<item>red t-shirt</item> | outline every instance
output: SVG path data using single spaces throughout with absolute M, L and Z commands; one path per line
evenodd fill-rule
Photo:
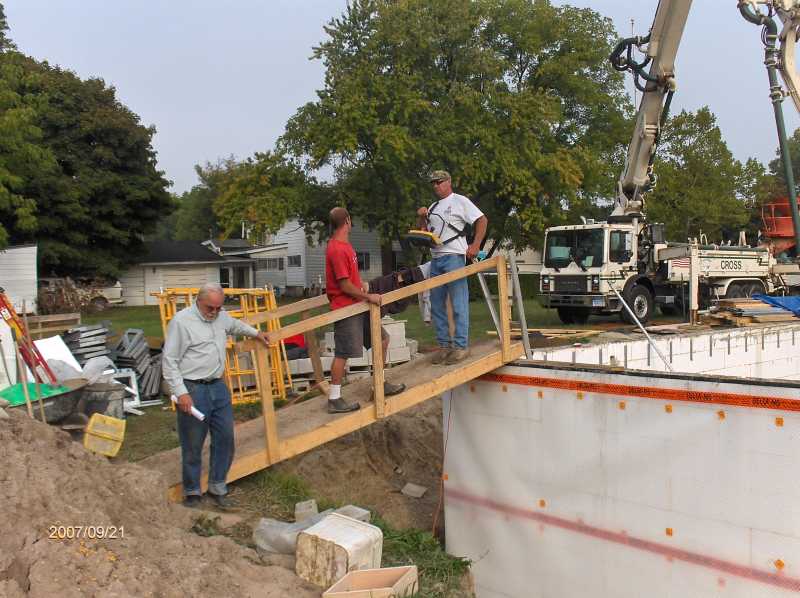
M 348 295 L 340 288 L 339 281 L 343 279 L 349 279 L 353 285 L 360 289 L 362 284 L 359 274 L 357 256 L 352 246 L 348 243 L 332 239 L 327 243 L 326 254 L 326 293 L 329 299 L 331 309 L 338 309 L 361 301 Z

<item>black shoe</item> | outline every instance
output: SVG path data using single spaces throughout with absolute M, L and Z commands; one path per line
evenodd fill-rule
M 182 504 L 188 508 L 201 508 L 202 504 L 202 497 L 197 495 L 190 495 L 185 497 Z
M 226 509 L 232 506 L 230 499 L 228 499 L 227 495 L 221 495 L 210 492 L 205 493 L 212 502 L 213 502 L 215 506 L 222 509 Z
M 328 401 L 328 412 L 332 414 L 342 413 L 346 413 L 356 411 L 360 409 L 360 403 L 349 404 L 345 400 L 341 398 L 336 399 Z
M 384 384 L 384 396 L 389 396 L 396 395 L 402 392 L 406 389 L 406 385 L 402 383 L 400 384 L 395 384 L 385 381 Z

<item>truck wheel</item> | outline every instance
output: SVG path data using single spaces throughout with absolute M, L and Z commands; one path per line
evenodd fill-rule
M 654 300 L 650 291 L 643 285 L 635 284 L 626 297 L 626 302 L 641 323 L 644 323 L 650 320 L 654 311 Z M 629 323 L 634 323 L 627 311 L 623 306 L 622 316 L 624 320 Z
M 745 287 L 745 292 L 747 297 L 751 297 L 756 294 L 764 294 L 765 290 L 763 284 L 760 282 L 753 282 Z
M 729 285 L 725 295 L 725 299 L 745 298 L 749 296 L 746 292 L 748 287 L 747 283 L 742 284 L 734 282 Z
M 573 310 L 568 307 L 558 307 L 557 310 L 558 316 L 560 320 L 563 324 L 570 324 L 574 323 L 573 318 Z

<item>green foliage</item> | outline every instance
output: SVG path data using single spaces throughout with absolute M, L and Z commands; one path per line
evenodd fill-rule
M 16 46 L 8 35 L 9 28 L 4 8 L 2 3 L 0 3 L 0 52 L 4 52 L 10 50 L 16 50 Z
M 769 162 L 769 171 L 775 178 L 775 196 L 788 197 L 788 192 L 786 186 L 786 180 L 784 168 L 781 158 L 779 148 L 776 152 L 776 158 Z M 787 140 L 795 185 L 800 184 L 800 129 L 797 129 Z
M 151 144 L 155 130 L 141 125 L 137 116 L 117 100 L 115 90 L 99 79 L 82 80 L 72 73 L 14 52 L 4 52 L 0 57 L 0 87 L 4 101 L 0 100 L 0 121 L 11 135 L 5 147 L 0 147 L 0 163 L 7 171 L 0 182 L 6 193 L 0 200 L 0 213 L 10 243 L 38 243 L 42 271 L 63 274 L 85 273 L 115 275 L 142 250 L 142 236 L 150 232 L 171 207 L 166 180 L 156 167 L 155 153 Z
M 218 236 L 222 230 L 214 213 L 214 204 L 220 196 L 223 191 L 230 172 L 237 164 L 235 158 L 231 157 L 219 160 L 214 164 L 207 162 L 204 166 L 196 165 L 195 170 L 200 180 L 199 184 L 194 186 L 191 190 L 182 194 L 177 200 L 178 207 L 177 211 L 174 238 L 178 240 L 203 240 Z
M 337 178 L 327 200 L 340 202 L 389 240 L 412 225 L 415 208 L 434 200 L 424 174 L 434 168 L 447 168 L 453 175 L 456 190 L 472 197 L 490 219 L 490 238 L 510 238 L 518 246 L 539 243 L 544 226 L 570 220 L 572 211 L 586 212 L 604 194 L 611 192 L 628 132 L 622 78 L 607 65 L 607 56 L 616 37 L 610 22 L 593 11 L 524 0 L 429 1 L 356 0 L 325 28 L 329 38 L 314 50 L 314 57 L 326 63 L 326 78 L 317 100 L 300 108 L 288 124 L 280 146 L 307 161 L 310 168 L 333 166 Z
M 658 185 L 649 200 L 647 208 L 649 220 L 666 223 L 667 238 L 677 241 L 683 241 L 702 232 L 707 234 L 709 242 L 719 242 L 725 239 L 737 240 L 739 231 L 748 224 L 751 216 L 745 198 L 759 183 L 760 175 L 755 161 L 748 162 L 746 169 L 739 161 L 734 159 L 723 138 L 714 116 L 708 108 L 704 107 L 694 113 L 684 111 L 669 120 L 663 131 L 655 168 L 658 175 Z
M 414 529 L 399 530 L 392 527 L 376 515 L 371 522 L 383 531 L 383 550 L 382 567 L 410 565 L 418 565 L 420 580 L 420 587 L 428 597 L 447 597 L 458 588 L 464 575 L 468 572 L 471 563 L 467 558 L 451 556 L 445 552 L 438 541 L 430 532 Z
M 274 153 L 266 152 L 257 154 L 240 163 L 229 165 L 220 192 L 213 202 L 214 210 L 226 236 L 240 227 L 242 221 L 246 221 L 256 235 L 277 232 L 289 218 L 298 215 L 302 209 L 303 200 L 307 197 L 310 184 L 301 170 L 294 164 Z
M 32 236 L 38 228 L 36 195 L 30 192 L 31 183 L 39 176 L 53 175 L 57 168 L 56 161 L 52 152 L 42 145 L 43 130 L 37 125 L 37 114 L 42 104 L 41 98 L 28 89 L 41 83 L 41 77 L 28 71 L 15 60 L 16 55 L 4 53 L 0 55 L 0 249 L 21 236 Z

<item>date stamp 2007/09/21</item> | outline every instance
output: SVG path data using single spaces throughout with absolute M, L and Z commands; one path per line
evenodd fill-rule
M 48 528 L 48 539 L 52 540 L 91 539 L 123 539 L 125 534 L 124 526 L 78 525 L 50 525 Z

